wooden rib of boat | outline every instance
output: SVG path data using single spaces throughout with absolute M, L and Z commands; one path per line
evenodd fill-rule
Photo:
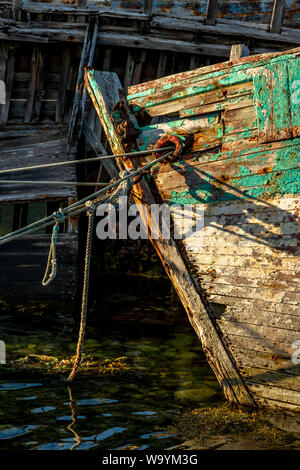
M 297 353 L 300 342 L 300 237 L 299 233 L 300 185 L 299 157 L 300 145 L 300 48 L 285 52 L 251 56 L 174 75 L 130 87 L 126 101 L 117 74 L 87 70 L 85 78 L 88 90 L 114 153 L 119 154 L 132 149 L 151 149 L 159 138 L 171 135 L 185 137 L 183 151 L 178 161 L 157 165 L 150 176 L 134 186 L 135 201 L 146 200 L 147 212 L 143 216 L 150 229 L 153 222 L 150 212 L 151 203 L 163 202 L 171 206 L 186 205 L 203 210 L 204 224 L 202 245 L 194 247 L 190 239 L 151 239 L 187 312 L 190 321 L 201 341 L 207 358 L 227 398 L 232 402 L 253 406 L 276 406 L 300 411 L 300 366 Z M 155 157 L 149 156 L 140 160 L 119 158 L 119 168 L 136 168 Z M 173 225 L 182 221 L 173 215 Z

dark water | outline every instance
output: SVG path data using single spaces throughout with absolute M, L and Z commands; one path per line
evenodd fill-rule
M 181 325 L 166 334 L 138 337 L 127 336 L 122 333 L 106 334 L 101 336 L 99 332 L 89 332 L 85 352 L 93 355 L 95 359 L 115 358 L 126 355 L 130 368 L 129 373 L 121 376 L 108 376 L 80 379 L 73 390 L 69 389 L 66 383 L 58 380 L 23 378 L 19 380 L 0 380 L 0 449 L 16 450 L 21 449 L 59 450 L 70 449 L 167 449 L 180 442 L 176 436 L 169 433 L 167 428 L 176 412 L 198 406 L 215 404 L 223 400 L 221 391 L 212 373 L 206 363 L 199 343 L 192 329 L 188 326 Z M 30 353 L 52 355 L 60 358 L 73 356 L 75 349 L 75 344 L 65 332 L 63 336 L 45 331 L 33 330 L 29 333 L 16 334 L 11 331 L 2 331 L 1 337 L 7 344 L 7 360 L 18 358 Z

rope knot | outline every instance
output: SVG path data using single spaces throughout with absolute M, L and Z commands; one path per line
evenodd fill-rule
M 87 211 L 89 214 L 93 214 L 95 210 L 95 205 L 93 201 L 89 200 L 85 203 L 86 209 L 87 207 Z
M 55 220 L 59 223 L 63 220 L 65 216 L 63 208 L 59 208 L 58 211 L 57 211 L 53 213 Z

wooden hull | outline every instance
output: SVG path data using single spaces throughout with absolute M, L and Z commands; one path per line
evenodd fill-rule
M 299 49 L 290 52 L 250 57 L 168 77 L 129 88 L 127 100 L 135 116 L 128 111 L 128 117 L 141 131 L 135 144 L 139 149 L 152 148 L 157 139 L 172 132 L 186 139 L 182 157 L 175 163 L 165 163 L 152 170 L 150 183 L 143 182 L 135 186 L 137 202 L 142 196 L 147 205 L 147 213 L 143 220 L 152 228 L 150 205 L 160 200 L 174 210 L 172 221 L 175 227 L 182 223 L 179 207 L 200 208 L 204 219 L 204 228 L 200 237 L 187 236 L 183 240 L 158 238 L 152 241 L 185 307 L 190 320 L 201 341 L 209 362 L 230 401 L 251 406 L 278 406 L 300 411 L 300 366 L 297 359 L 297 343 L 300 339 L 300 294 L 299 239 L 300 178 L 299 174 L 300 126 L 299 115 L 290 91 L 300 72 Z M 86 78 L 88 89 L 114 152 L 121 154 L 129 143 L 118 131 L 118 123 L 114 115 L 114 106 L 120 99 L 117 77 L 89 71 Z M 120 164 L 128 169 L 142 164 L 154 157 L 150 157 L 136 163 L 123 159 Z M 140 116 L 146 115 L 152 118 L 151 125 L 142 125 Z M 106 84 L 115 82 L 114 93 Z
M 243 201 L 204 205 L 204 232 L 202 240 L 203 246 L 195 247 L 190 237 L 182 241 L 185 254 L 185 261 L 197 284 L 198 290 L 204 292 L 205 301 L 210 309 L 219 333 L 247 388 L 258 405 L 282 406 L 287 408 L 300 410 L 300 365 L 295 364 L 292 359 L 296 351 L 297 340 L 299 351 L 300 327 L 300 301 L 299 282 L 300 276 L 299 253 L 299 220 L 300 196 L 271 198 L 265 202 Z

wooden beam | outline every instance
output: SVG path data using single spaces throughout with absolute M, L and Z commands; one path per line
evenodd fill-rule
M 207 3 L 206 14 L 206 18 L 205 23 L 208 25 L 214 25 L 216 21 L 216 17 L 218 2 L 218 0 L 208 0 Z
M 211 55 L 221 57 L 229 57 L 231 47 L 229 45 L 217 44 L 196 43 L 192 41 L 175 40 L 170 38 L 163 38 L 157 35 L 151 34 L 144 35 L 140 34 L 132 34 L 109 32 L 100 32 L 97 43 L 99 44 L 111 46 L 140 48 L 153 50 L 189 53 Z
M 202 24 L 198 21 L 192 20 L 186 20 L 155 15 L 152 19 L 151 24 L 152 28 L 173 31 L 171 32 L 181 31 L 212 34 L 230 38 L 236 36 L 239 38 L 249 38 L 258 39 L 267 43 L 271 42 L 288 43 L 294 48 L 296 44 L 300 44 L 300 33 L 299 29 L 282 27 L 281 34 L 269 32 L 269 25 L 237 21 L 234 20 L 218 19 L 215 25 Z
M 144 0 L 143 7 L 144 13 L 148 15 L 151 15 L 152 14 L 153 4 L 153 0 Z
M 56 109 L 56 113 L 55 122 L 61 122 L 63 118 L 65 110 L 65 105 L 67 88 L 69 76 L 70 62 L 71 54 L 70 47 L 64 47 L 62 54 L 62 65 L 60 82 L 59 89 L 57 104 Z
M 13 6 L 12 10 L 13 18 L 16 20 L 21 20 L 21 11 L 24 1 L 25 0 L 13 0 L 12 5 Z
M 6 103 L 2 105 L 1 109 L 0 122 L 2 123 L 6 123 L 8 119 L 9 114 L 10 102 L 11 95 L 13 87 L 14 70 L 15 62 L 15 48 L 9 45 L 8 50 L 8 56 L 6 66 L 5 82 L 6 92 Z
M 124 84 L 124 90 L 126 94 L 128 87 L 139 83 L 141 75 L 143 64 L 145 61 L 146 55 L 146 51 L 141 51 L 139 50 L 134 52 L 130 50 L 128 53 L 127 62 L 125 71 Z
M 35 96 L 37 79 L 39 67 L 38 59 L 39 55 L 39 48 L 38 46 L 33 48 L 32 56 L 31 61 L 31 72 L 28 89 L 28 95 L 26 108 L 24 118 L 24 122 L 27 123 L 32 121 Z
M 85 119 L 83 119 L 82 130 L 88 143 L 91 147 L 97 156 L 102 155 L 107 155 L 104 147 L 95 133 L 87 123 Z M 118 177 L 118 171 L 112 160 L 107 159 L 101 162 L 109 175 L 112 178 Z
M 34 105 L 33 118 L 35 121 L 39 121 L 42 107 L 42 103 L 45 93 L 44 83 L 45 81 L 44 56 L 44 55 L 43 51 L 39 48 L 37 50 L 38 55 L 37 59 L 38 65 L 38 70 L 36 84 L 36 88 Z
M 199 58 L 198 56 L 193 54 L 192 56 L 191 54 L 190 63 L 189 70 L 193 70 L 198 68 L 199 66 Z
M 140 51 L 138 51 L 132 79 L 132 85 L 136 85 L 136 84 L 140 83 L 143 66 L 144 62 L 145 64 L 146 56 L 146 51 L 144 50 Z
M 89 50 L 88 60 L 87 64 L 87 68 L 91 68 L 92 67 L 94 58 L 97 40 L 98 32 L 98 19 L 96 19 L 94 26 L 92 38 L 90 39 Z M 79 117 L 80 123 L 79 121 L 79 126 L 78 130 L 79 132 L 78 136 L 80 137 L 82 121 L 82 119 L 84 115 L 85 106 L 87 95 L 87 91 L 84 83 L 83 85 L 82 97 L 81 104 L 81 109 Z M 84 81 L 84 76 L 83 79 Z
M 156 78 L 160 78 L 166 75 L 167 68 L 167 64 L 168 56 L 166 52 L 162 51 L 161 53 L 160 51 L 158 66 L 157 71 Z
M 88 0 L 77 0 L 77 4 L 78 8 L 86 8 L 87 6 Z
M 126 65 L 125 72 L 124 82 L 123 87 L 126 95 L 127 93 L 127 91 L 128 87 L 132 85 L 132 80 L 134 71 L 135 63 L 135 58 L 134 54 L 130 49 L 128 52 Z
M 276 33 L 280 34 L 283 20 L 285 5 L 285 0 L 274 0 L 274 4 L 273 9 L 270 26 L 270 32 L 272 33 Z
M 184 20 L 176 18 L 169 18 L 165 16 L 154 15 L 151 22 L 151 31 L 147 34 L 123 32 L 107 29 L 98 34 L 97 44 L 112 46 L 119 46 L 148 49 L 210 55 L 221 57 L 228 57 L 230 52 L 230 46 L 227 46 L 228 40 L 232 41 L 232 37 L 245 38 L 250 37 L 264 42 L 265 46 L 274 49 L 273 43 L 278 43 L 293 47 L 300 44 L 300 30 L 283 27 L 280 34 L 269 32 L 269 26 L 230 20 L 219 19 L 215 25 L 204 24 L 194 20 Z M 29 26 L 24 23 L 19 26 L 14 26 L 5 23 L 5 19 L 3 19 L 4 24 L 0 24 L 0 39 L 11 41 L 20 41 L 54 43 L 84 43 L 84 31 L 80 25 L 76 28 L 73 23 L 71 28 L 67 23 L 61 23 L 56 27 L 42 27 L 40 23 L 36 24 L 32 22 Z M 206 42 L 203 35 L 203 42 L 199 44 L 191 39 L 182 41 L 182 32 L 187 32 L 204 35 L 208 38 L 219 36 L 218 43 Z M 163 30 L 164 36 L 159 32 Z
M 250 51 L 248 47 L 244 44 L 234 44 L 236 45 L 232 45 L 230 55 L 230 61 L 241 58 L 242 57 L 248 56 L 250 55 Z
M 38 2 L 38 3 L 27 1 L 23 6 L 23 10 L 32 13 L 48 14 L 49 13 L 61 13 L 73 15 L 87 16 L 94 15 L 98 15 L 104 17 L 109 17 L 125 19 L 142 20 L 147 20 L 149 15 L 141 12 L 127 11 L 121 8 L 108 8 L 90 5 L 84 9 L 81 7 L 73 5 L 54 4 Z
M 71 147 L 78 122 L 78 114 L 81 107 L 80 105 L 84 86 L 84 69 L 87 65 L 89 56 L 89 49 L 90 43 L 89 39 L 90 31 L 90 26 L 88 23 L 86 30 L 84 42 L 83 44 L 81 58 L 78 72 L 76 85 L 72 111 L 70 121 L 68 136 L 68 142 L 67 149 L 69 153 Z
M 6 44 L 2 42 L 0 46 L 0 78 L 1 82 L 5 84 L 5 79 L 6 71 L 6 67 L 8 55 L 8 44 Z M 0 117 L 1 115 L 1 111 L 2 107 L 6 102 L 6 93 L 4 89 L 4 94 L 5 95 L 0 97 Z M 5 88 L 5 85 L 4 84 L 4 88 Z

